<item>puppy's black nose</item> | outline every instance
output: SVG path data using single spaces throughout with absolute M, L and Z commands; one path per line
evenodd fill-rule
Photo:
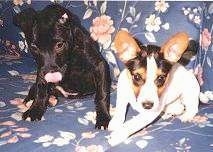
M 147 102 L 143 102 L 142 105 L 145 109 L 151 109 L 153 107 L 154 103 L 150 101 L 145 101 Z
M 50 68 L 52 72 L 58 71 L 59 69 L 60 68 L 56 65 L 51 65 Z

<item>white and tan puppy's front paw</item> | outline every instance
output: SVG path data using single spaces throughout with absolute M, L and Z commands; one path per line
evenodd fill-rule
M 119 120 L 114 118 L 113 117 L 109 123 L 108 128 L 109 131 L 113 131 L 118 130 L 121 128 L 123 123 Z
M 112 132 L 109 137 L 108 142 L 111 146 L 115 146 L 121 143 L 127 139 L 129 135 L 128 134 L 127 130 L 123 129 L 125 128 L 121 128 L 117 130 Z

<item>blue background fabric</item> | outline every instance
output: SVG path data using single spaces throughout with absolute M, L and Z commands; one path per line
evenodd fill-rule
M 200 48 L 197 56 L 193 57 L 187 68 L 192 69 L 197 77 L 201 86 L 201 92 L 200 99 L 207 104 L 201 104 L 199 108 L 199 112 L 192 122 L 188 123 L 181 123 L 178 119 L 160 120 L 137 133 L 118 146 L 112 147 L 107 142 L 108 131 L 94 129 L 95 119 L 95 112 L 93 100 L 93 95 L 86 98 L 72 100 L 60 98 L 61 102 L 54 107 L 49 107 L 42 120 L 38 122 L 21 121 L 21 114 L 27 108 L 21 103 L 28 92 L 29 88 L 35 80 L 36 74 L 36 65 L 31 55 L 28 51 L 26 42 L 23 34 L 12 22 L 12 16 L 24 9 L 30 6 L 39 11 L 52 2 L 46 1 L 14 0 L 13 2 L 9 1 L 1 1 L 0 4 L 0 152 L 24 151 L 59 151 L 94 152 L 109 151 L 113 152 L 126 151 L 163 151 L 167 152 L 180 151 L 207 152 L 212 151 L 213 147 L 213 107 L 212 103 L 213 97 L 212 65 L 213 51 L 212 37 L 213 23 L 213 2 L 183 2 L 147 1 L 68 1 L 57 0 L 57 2 L 69 9 L 81 19 L 83 25 L 90 31 L 91 27 L 98 28 L 93 26 L 93 19 L 99 19 L 104 15 L 109 17 L 107 24 L 109 24 L 110 31 L 107 38 L 101 40 L 100 37 L 105 34 L 95 36 L 100 45 L 100 50 L 108 62 L 111 68 L 111 75 L 114 83 L 112 87 L 116 88 L 116 83 L 119 72 L 123 68 L 120 62 L 113 53 L 112 42 L 117 31 L 123 28 L 127 29 L 130 33 L 139 39 L 143 44 L 152 44 L 161 45 L 173 34 L 180 31 L 186 31 L 192 39 L 200 42 Z M 111 115 L 113 115 L 116 97 L 116 89 L 111 94 Z M 129 120 L 136 113 L 130 108 L 127 114 Z M 150 25 L 151 16 L 156 24 Z
M 213 83 L 212 79 L 213 73 L 213 3 L 211 2 L 207 2 L 204 4 L 203 15 L 203 20 L 202 24 L 200 28 L 200 50 L 198 54 L 196 59 L 195 70 L 198 77 L 198 79 L 200 82 L 201 89 L 200 100 L 206 102 L 213 101 Z

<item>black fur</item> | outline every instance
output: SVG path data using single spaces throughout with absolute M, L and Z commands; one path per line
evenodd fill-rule
M 107 63 L 99 51 L 98 43 L 91 39 L 89 34 L 86 29 L 82 26 L 78 17 L 63 7 L 54 4 L 46 7 L 41 12 L 37 12 L 31 8 L 25 10 L 13 18 L 15 25 L 19 26 L 25 34 L 31 52 L 35 58 L 37 65 L 37 78 L 35 83 L 30 90 L 28 95 L 25 100 L 27 102 L 32 99 L 34 100 L 32 106 L 23 115 L 23 119 L 30 117 L 32 121 L 36 120 L 40 120 L 47 108 L 49 97 L 53 94 L 57 96 L 61 93 L 53 89 L 55 85 L 59 85 L 69 92 L 77 92 L 79 97 L 84 96 L 88 94 L 95 93 L 95 101 L 97 117 L 96 120 L 96 128 L 101 128 L 102 125 L 106 130 L 110 117 L 109 113 L 110 97 L 110 87 L 111 83 L 109 67 Z M 49 72 L 62 72 L 62 81 L 57 84 L 47 83 L 44 78 L 44 75 Z M 65 13 L 69 16 L 64 22 L 60 22 L 60 21 Z

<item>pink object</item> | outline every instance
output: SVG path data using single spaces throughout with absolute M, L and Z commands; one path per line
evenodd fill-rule
M 44 77 L 47 82 L 57 83 L 58 82 L 62 80 L 62 74 L 59 72 L 55 72 L 53 73 L 47 73 Z
M 205 48 L 208 48 L 211 43 L 211 33 L 207 30 L 209 29 L 205 28 L 202 33 L 201 38 L 201 46 Z
M 57 104 L 57 100 L 56 97 L 51 95 L 49 99 L 49 103 L 51 106 L 55 106 Z

